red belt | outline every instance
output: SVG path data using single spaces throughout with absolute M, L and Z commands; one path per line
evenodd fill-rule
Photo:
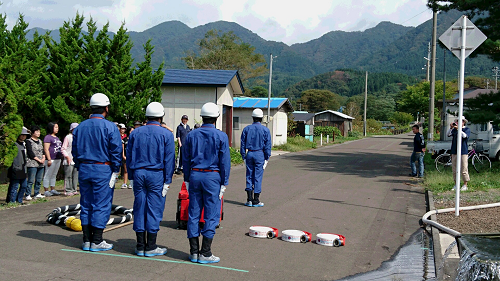
M 192 168 L 191 170 L 195 171 L 206 172 L 220 172 L 217 170 L 212 170 L 204 169 Z
M 111 165 L 111 162 L 82 162 L 85 164 L 96 164 L 107 165 Z

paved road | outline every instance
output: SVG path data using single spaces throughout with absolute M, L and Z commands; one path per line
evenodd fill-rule
M 175 216 L 177 193 L 180 189 L 181 179 L 175 179 L 167 197 L 167 202 L 158 243 L 168 247 L 167 255 L 154 259 L 138 258 L 131 254 L 135 246 L 135 236 L 130 225 L 105 233 L 105 239 L 115 243 L 115 249 L 101 255 L 80 251 L 81 234 L 45 223 L 45 215 L 58 206 L 77 203 L 79 198 L 72 198 L 0 211 L 0 237 L 2 253 L 0 257 L 0 280 L 98 280 L 240 280 L 244 279 L 263 280 L 333 280 L 358 273 L 374 270 L 391 257 L 419 227 L 418 220 L 425 211 L 425 199 L 422 189 L 412 184 L 412 180 L 407 177 L 411 140 L 411 135 L 375 137 L 300 153 L 293 153 L 272 157 L 265 174 L 262 200 L 266 205 L 262 208 L 249 208 L 244 206 L 244 170 L 242 166 L 234 167 L 231 172 L 230 184 L 225 195 L 224 220 L 214 240 L 213 252 L 223 260 L 214 266 L 203 266 L 187 262 L 188 244 L 185 231 L 176 229 Z M 246 236 L 250 225 L 267 225 L 283 229 L 301 229 L 315 234 L 321 232 L 339 233 L 346 236 L 347 246 L 337 248 L 320 246 L 313 243 L 302 244 L 288 243 L 275 239 L 257 239 Z M 133 197 L 131 190 L 116 190 L 114 203 L 132 207 Z

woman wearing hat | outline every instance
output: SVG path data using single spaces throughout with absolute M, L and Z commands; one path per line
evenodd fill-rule
M 465 191 L 468 189 L 467 184 L 470 180 L 468 169 L 468 140 L 470 136 L 470 129 L 466 126 L 467 120 L 463 115 L 461 119 L 462 123 L 462 131 L 459 135 L 458 130 L 458 119 L 455 119 L 453 123 L 450 125 L 450 129 L 448 132 L 448 136 L 452 138 L 451 155 L 452 159 L 452 166 L 453 176 L 456 172 L 458 158 L 461 162 L 461 167 L 460 171 L 462 178 L 463 184 L 460 189 L 461 191 Z M 457 140 L 461 139 L 461 152 L 457 151 Z M 452 179 L 456 180 L 454 175 Z M 454 186 L 451 190 L 455 190 Z
M 23 127 L 20 135 L 19 135 L 15 144 L 17 148 L 18 152 L 11 166 L 8 171 L 8 176 L 10 180 L 6 201 L 8 203 L 14 202 L 23 203 L 23 199 L 25 192 L 27 188 L 27 169 L 26 165 L 27 161 L 27 156 L 25 143 L 26 137 L 31 135 L 27 128 Z
M 62 153 L 64 157 L 63 164 L 64 171 L 65 175 L 64 188 L 65 186 L 65 195 L 68 196 L 78 195 L 77 189 L 78 181 L 78 170 L 74 168 L 74 164 L 72 153 L 73 131 L 78 125 L 78 123 L 71 123 L 69 130 L 69 134 L 65 137 L 62 146 Z

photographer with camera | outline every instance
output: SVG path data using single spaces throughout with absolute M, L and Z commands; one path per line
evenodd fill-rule
M 447 135 L 452 137 L 451 155 L 452 159 L 452 164 L 453 176 L 456 172 L 457 160 L 457 140 L 459 135 L 462 142 L 460 155 L 461 163 L 461 169 L 462 179 L 464 183 L 462 187 L 461 186 L 461 191 L 467 191 L 467 184 L 470 180 L 468 172 L 468 140 L 470 136 L 470 129 L 466 126 L 467 120 L 462 115 L 462 130 L 461 134 L 458 134 L 458 118 L 451 124 Z M 455 186 L 451 189 L 454 190 Z

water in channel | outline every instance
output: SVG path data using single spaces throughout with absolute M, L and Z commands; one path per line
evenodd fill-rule
M 434 256 L 432 238 L 425 230 L 420 229 L 413 233 L 407 242 L 395 253 L 391 259 L 385 262 L 376 270 L 347 277 L 339 280 L 343 281 L 354 280 L 358 281 L 379 280 L 409 281 L 428 280 L 436 280 L 434 261 Z
M 500 235 L 463 235 L 458 239 L 459 241 L 461 256 L 456 280 L 460 281 L 465 280 L 477 281 L 490 280 L 500 280 Z

